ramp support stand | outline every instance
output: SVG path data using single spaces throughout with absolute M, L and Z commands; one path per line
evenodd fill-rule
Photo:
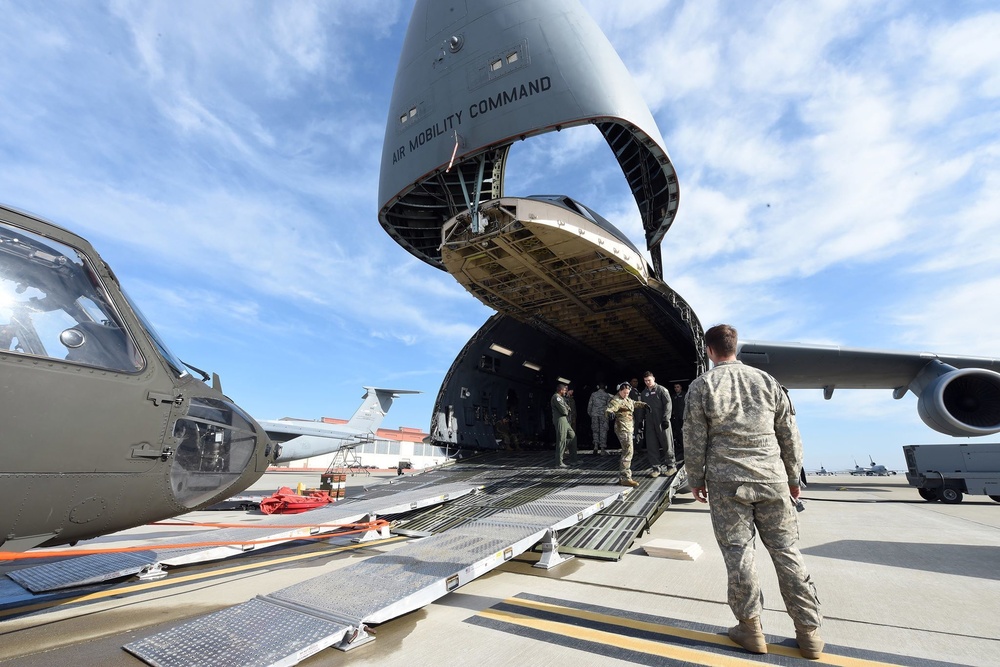
M 161 563 L 157 562 L 144 567 L 136 576 L 140 581 L 154 581 L 166 577 L 167 573 L 163 568 Z
M 380 529 L 370 529 L 354 540 L 355 543 L 363 543 L 378 540 L 387 539 L 391 537 L 390 528 L 388 524 L 384 524 Z M 375 521 L 376 515 L 369 514 L 361 519 L 360 523 L 369 523 Z
M 362 623 L 348 630 L 343 639 L 332 647 L 336 649 L 345 652 L 355 649 L 368 643 L 376 639 L 374 632 Z
M 574 556 L 564 556 L 558 553 L 558 543 L 555 532 L 550 527 L 546 532 L 545 538 L 539 543 L 542 553 L 540 560 L 532 567 L 542 568 L 548 570 L 574 558 Z

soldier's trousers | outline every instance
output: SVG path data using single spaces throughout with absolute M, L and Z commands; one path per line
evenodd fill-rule
M 606 416 L 593 416 L 592 421 L 593 445 L 594 449 L 602 451 L 606 449 L 607 445 L 608 424 L 608 420 Z
M 652 423 L 648 417 L 646 420 L 645 433 L 646 453 L 649 464 L 655 468 L 659 466 L 661 462 L 660 453 L 662 449 L 663 455 L 663 463 L 669 467 L 673 466 L 675 463 L 672 434 L 666 429 L 661 427 L 658 423 Z
M 746 620 L 760 616 L 763 602 L 755 561 L 755 533 L 759 532 L 762 542 L 771 556 L 786 609 L 797 627 L 819 627 L 822 619 L 815 589 L 796 544 L 799 534 L 794 502 L 785 483 L 774 484 L 730 482 L 710 482 L 708 488 L 710 509 L 715 535 L 723 555 L 728 574 L 728 602 L 737 619 Z
M 621 445 L 620 474 L 620 479 L 632 479 L 631 464 L 633 454 L 633 443 L 632 438 L 633 428 L 631 424 L 621 427 L 616 424 L 615 431 L 617 437 Z
M 674 457 L 676 461 L 682 461 L 684 458 L 683 447 L 683 419 L 671 419 L 671 428 L 673 439 Z
M 564 463 L 564 457 L 567 444 L 569 445 L 570 460 L 576 463 L 578 456 L 576 435 L 569 423 L 568 418 L 562 417 L 555 422 L 556 438 L 556 464 L 560 465 Z

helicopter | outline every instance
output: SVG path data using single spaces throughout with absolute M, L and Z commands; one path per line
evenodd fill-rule
M 41 218 L 0 205 L 0 419 L 4 425 L 0 451 L 0 549 L 9 552 L 66 544 L 167 518 L 219 502 L 251 486 L 273 463 L 333 451 L 375 429 L 397 394 L 413 392 L 366 387 L 365 401 L 349 425 L 323 429 L 285 422 L 259 423 L 222 392 L 220 379 L 183 362 L 173 354 L 118 281 L 113 271 L 87 240 Z
M 258 423 L 222 392 L 218 375 L 212 379 L 178 359 L 122 288 L 110 267 L 85 239 L 44 220 L 6 207 L 0 207 L 0 413 L 5 428 L 0 449 L 0 501 L 6 509 L 0 519 L 0 548 L 11 551 L 64 544 L 169 517 L 217 502 L 250 486 L 278 456 L 278 449 Z

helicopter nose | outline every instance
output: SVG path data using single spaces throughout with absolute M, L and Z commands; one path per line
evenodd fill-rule
M 177 502 L 187 507 L 195 507 L 207 501 L 237 481 L 254 460 L 254 455 L 259 445 L 269 447 L 271 443 L 265 434 L 257 429 L 253 421 L 234 404 L 221 398 L 197 397 L 190 400 L 186 415 L 176 420 L 173 434 L 178 444 L 170 474 L 171 489 Z

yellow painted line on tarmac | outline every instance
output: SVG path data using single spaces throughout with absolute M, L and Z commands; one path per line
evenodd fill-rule
M 327 550 L 277 558 L 215 570 L 174 577 L 169 575 L 163 579 L 151 582 L 147 582 L 86 594 L 79 596 L 47 601 L 29 605 L 19 606 L 5 610 L 0 610 L 0 618 L 53 608 L 141 592 L 167 586 L 179 585 L 184 583 L 234 574 L 331 554 L 395 542 L 406 538 L 398 536 L 382 540 L 342 546 Z
M 657 641 L 629 637 L 610 632 L 592 629 L 569 623 L 537 619 L 533 617 L 489 608 L 478 615 L 514 624 L 660 656 L 709 665 L 760 665 L 759 660 L 751 660 L 662 643 Z M 643 621 L 521 598 L 507 598 L 504 604 L 553 613 L 572 618 L 627 628 L 714 645 L 730 647 L 738 647 L 727 636 Z M 825 664 L 843 667 L 888 667 L 896 664 L 825 653 L 817 660 L 810 660 L 809 664 Z M 768 653 L 788 657 L 801 658 L 798 649 L 779 645 L 768 644 Z
M 479 612 L 479 616 L 502 622 L 586 641 L 603 644 L 619 648 L 667 658 L 705 665 L 734 666 L 752 666 L 759 667 L 760 662 L 731 656 L 727 656 L 650 640 L 630 637 L 604 631 L 561 622 L 545 620 L 501 610 L 490 609 Z

